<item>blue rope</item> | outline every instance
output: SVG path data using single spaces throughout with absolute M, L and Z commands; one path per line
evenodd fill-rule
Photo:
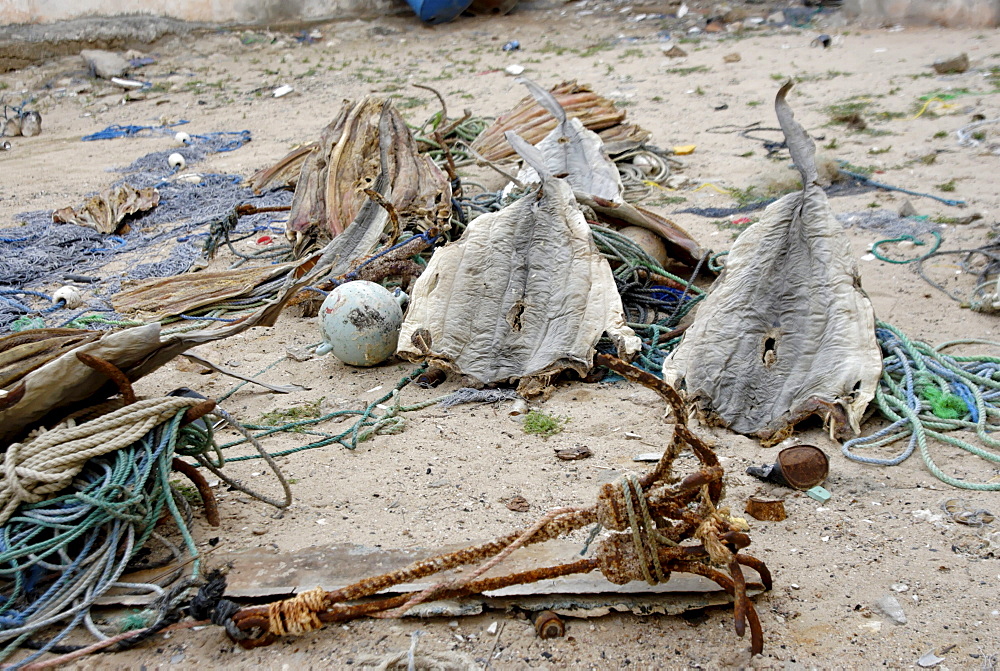
M 852 439 L 842 444 L 842 452 L 847 458 L 861 463 L 886 466 L 898 465 L 919 448 L 926 467 L 940 480 L 955 487 L 979 491 L 999 491 L 1000 482 L 974 482 L 946 474 L 934 462 L 928 442 L 930 438 L 968 452 L 995 464 L 1000 463 L 1000 452 L 990 451 L 1000 448 L 1000 440 L 994 437 L 1000 426 L 1000 408 L 996 403 L 1000 398 L 1000 358 L 983 356 L 952 357 L 925 343 L 912 341 L 892 326 L 879 321 L 875 333 L 883 353 L 883 372 L 874 396 L 881 414 L 893 423 L 873 434 Z M 876 458 L 858 454 L 855 449 L 885 446 L 908 437 L 906 448 L 892 458 Z M 974 432 L 986 449 L 947 434 L 957 430 Z M 963 405 L 965 411 L 963 417 L 956 417 Z
M 189 123 L 189 120 L 181 120 L 175 123 L 156 126 L 124 125 L 114 124 L 100 131 L 82 137 L 81 141 L 91 141 L 113 139 L 124 137 L 135 137 L 147 132 L 151 134 L 168 134 L 172 128 Z
M 32 313 L 47 314 L 62 309 L 66 304 L 65 300 L 61 299 L 57 301 L 50 296 L 44 293 L 36 291 L 20 289 L 0 289 L 0 300 L 17 310 L 23 313 Z M 16 295 L 36 296 L 44 299 L 53 305 L 37 310 L 13 297 L 10 297 Z
M 183 409 L 130 446 L 88 462 L 69 488 L 55 498 L 35 504 L 22 504 L 0 530 L 0 579 L 3 583 L 0 599 L 0 638 L 6 645 L 0 652 L 0 660 L 7 658 L 27 640 L 52 624 L 62 628 L 33 653 L 7 668 L 19 668 L 45 654 L 83 623 L 96 599 L 114 586 L 168 509 L 185 539 L 185 546 L 193 558 L 192 576 L 200 571 L 196 548 L 173 501 L 169 481 L 169 467 L 176 452 L 187 446 L 185 430 L 179 428 Z
M 912 196 L 929 198 L 950 206 L 964 207 L 967 203 L 963 200 L 956 200 L 943 198 L 936 195 L 913 191 L 879 182 L 876 181 L 865 175 L 840 168 L 839 172 L 861 182 L 880 189 L 904 193 Z
M 442 236 L 430 236 L 428 232 L 423 232 L 387 248 L 372 256 L 353 270 L 345 275 L 343 280 L 335 282 L 335 286 L 358 279 L 359 275 L 359 271 L 380 258 L 391 252 L 409 244 L 416 239 L 422 239 L 430 245 L 435 244 Z

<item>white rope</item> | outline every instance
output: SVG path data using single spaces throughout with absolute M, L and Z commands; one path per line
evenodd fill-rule
M 71 420 L 26 442 L 13 444 L 6 450 L 0 481 L 0 525 L 5 524 L 21 503 L 36 503 L 69 485 L 88 459 L 110 453 L 134 443 L 159 424 L 183 409 L 198 403 L 201 399 L 182 397 L 162 397 L 141 400 L 90 421 L 77 425 Z

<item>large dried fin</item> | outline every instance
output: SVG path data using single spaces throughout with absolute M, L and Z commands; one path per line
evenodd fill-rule
M 800 124 L 794 118 L 794 114 L 786 99 L 787 94 L 793 86 L 793 82 L 789 80 L 780 89 L 775 100 L 775 111 L 793 161 L 802 176 L 804 188 L 818 181 L 818 173 L 815 161 L 815 143 Z

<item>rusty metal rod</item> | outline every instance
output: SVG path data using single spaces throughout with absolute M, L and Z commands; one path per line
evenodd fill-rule
M 82 352 L 77 352 L 76 356 L 79 361 L 94 370 L 104 375 L 113 382 L 118 387 L 125 405 L 130 405 L 136 401 L 136 396 L 130 381 L 126 375 L 116 366 L 110 362 L 95 356 Z
M 205 478 L 195 467 L 180 459 L 175 457 L 172 461 L 172 468 L 186 476 L 191 481 L 198 491 L 204 505 L 206 518 L 210 526 L 217 527 L 221 526 L 221 521 L 217 503 L 212 490 Z

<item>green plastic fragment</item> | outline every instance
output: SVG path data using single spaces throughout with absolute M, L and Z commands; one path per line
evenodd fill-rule
M 815 500 L 821 503 L 827 502 L 832 496 L 832 494 L 822 486 L 816 486 L 804 492 L 806 495 Z

